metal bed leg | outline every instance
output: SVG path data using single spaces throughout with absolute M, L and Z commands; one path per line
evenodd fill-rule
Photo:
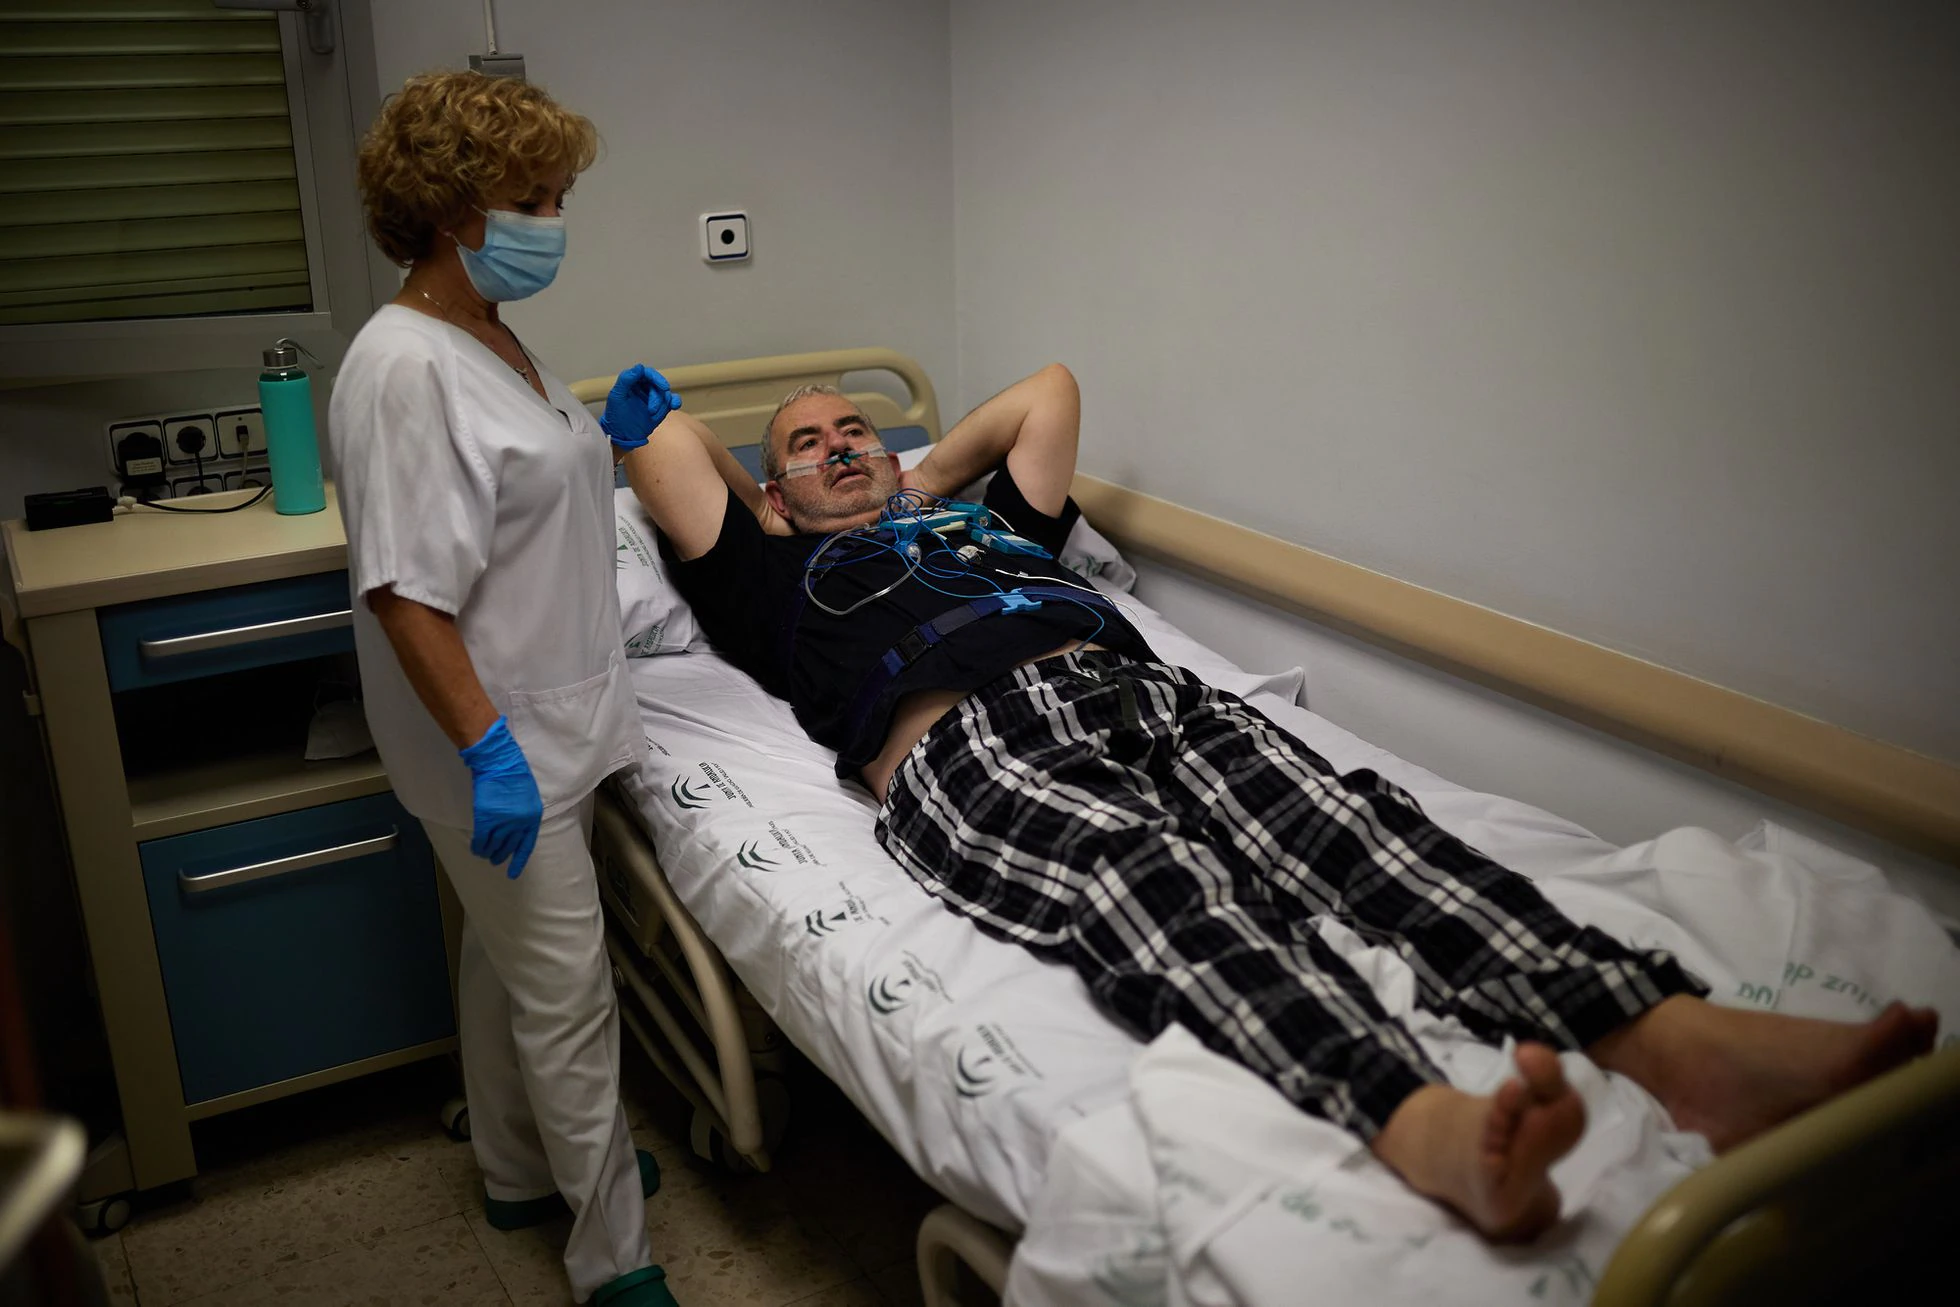
M 927 1214 L 921 1224 L 917 1240 L 917 1259 L 925 1307 L 978 1307 L 961 1303 L 959 1267 L 964 1265 L 998 1297 L 1003 1296 L 1013 1245 L 1007 1235 L 951 1204 L 943 1204 Z

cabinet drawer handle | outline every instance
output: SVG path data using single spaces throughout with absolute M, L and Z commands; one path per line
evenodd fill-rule
M 398 831 L 392 827 L 386 835 L 282 858 L 195 876 L 179 871 L 178 880 L 181 892 L 200 893 L 393 850 L 398 844 Z
M 150 658 L 183 655 L 276 638 L 301 635 L 345 627 L 352 625 L 352 612 L 350 608 L 329 612 L 177 637 L 140 641 L 140 654 Z

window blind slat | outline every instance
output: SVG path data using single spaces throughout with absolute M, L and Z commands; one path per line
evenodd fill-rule
M 144 21 L 183 20 L 258 23 L 276 20 L 274 16 L 260 11 L 218 9 L 208 0 L 0 0 L 0 21 Z
M 270 22 L 252 25 L 218 22 L 0 22 L 0 50 L 8 57 L 84 56 L 125 55 L 173 57 L 189 54 L 257 53 L 279 54 L 278 28 Z
M 97 288 L 84 297 L 96 299 L 108 299 L 240 289 L 296 284 L 293 280 L 298 274 L 287 272 L 271 272 L 178 278 Z M 64 302 L 77 302 L 77 296 L 58 291 L 31 290 L 14 292 L 0 292 L 0 307 L 33 307 Z
M 168 88 L 202 86 L 284 85 L 283 62 L 278 54 L 245 54 L 172 57 L 110 56 L 95 58 L 54 57 L 30 59 L 0 58 L 0 91 L 60 90 L 86 88 Z
M 13 126 L 123 122 L 157 122 L 195 119 L 288 118 L 288 102 L 283 84 L 276 86 L 178 88 L 162 93 L 145 89 L 48 91 L 0 93 L 0 125 Z
M 8 230 L 0 244 L 0 267 L 8 259 L 31 259 L 218 246 L 304 241 L 303 225 L 298 212 L 238 214 L 52 225 Z
M 292 152 L 265 150 L 190 154 L 122 155 L 82 159 L 35 159 L 10 163 L 0 174 L 0 197 L 41 192 L 82 190 L 103 187 L 134 188 L 291 179 L 297 174 Z
M 290 154 L 292 141 L 289 123 L 278 119 L 246 119 L 238 120 L 190 120 L 161 123 L 94 123 L 10 127 L 0 124 L 0 161 L 35 159 L 82 159 L 101 156 L 244 150 L 282 150 Z
M 62 292 L 182 280 L 262 274 L 305 273 L 306 265 L 304 242 L 264 245 L 243 245 L 54 258 L 0 261 L 0 298 L 28 292 Z M 74 295 L 62 294 L 50 298 L 71 299 Z
M 0 249 L 5 247 L 7 229 L 55 224 L 250 212 L 300 211 L 297 187 L 291 180 L 207 186 L 160 187 L 133 191 L 117 189 L 43 193 L 18 196 L 0 205 Z
M 37 324 L 101 320 L 210 315 L 254 311 L 303 311 L 311 305 L 304 281 L 285 286 L 243 284 L 157 295 L 138 294 L 46 305 L 0 305 L 0 325 Z

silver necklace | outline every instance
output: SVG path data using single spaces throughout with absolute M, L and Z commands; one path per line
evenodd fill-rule
M 446 321 L 454 322 L 451 311 L 446 304 L 429 294 L 426 290 L 418 288 L 418 294 L 438 309 Z M 528 364 L 528 356 L 526 364 L 511 364 L 500 355 L 493 348 L 491 352 L 515 371 L 528 383 L 533 381 L 532 371 Z M 523 354 L 523 347 L 509 327 L 499 322 L 519 349 Z M 488 346 L 488 342 L 483 340 L 481 335 L 467 326 L 462 326 L 465 330 Z M 463 325 L 458 323 L 454 325 Z

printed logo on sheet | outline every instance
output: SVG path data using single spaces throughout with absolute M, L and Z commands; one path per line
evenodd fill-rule
M 765 834 L 745 841 L 738 848 L 736 858 L 737 864 L 752 871 L 773 872 L 791 868 L 819 867 L 823 864 L 801 837 L 774 820 L 769 820 Z
M 1330 1210 L 1315 1188 L 1309 1186 L 1281 1190 L 1275 1198 L 1279 1208 L 1306 1223 L 1323 1225 L 1329 1233 L 1341 1236 L 1355 1244 L 1372 1244 L 1383 1236 L 1370 1230 L 1350 1215 Z M 1427 1245 L 1433 1236 L 1426 1234 L 1402 1237 L 1403 1244 L 1413 1250 L 1419 1250 Z M 1215 1202 L 1222 1200 L 1223 1196 L 1215 1192 L 1205 1195 Z
M 632 563 L 653 572 L 657 578 L 660 573 L 654 549 L 631 524 L 623 521 L 616 521 L 617 540 L 615 561 L 616 571 Z
M 661 650 L 667 622 L 656 622 L 625 642 L 624 648 L 628 656 L 637 657 L 652 656 Z
M 805 934 L 821 939 L 851 928 L 873 923 L 889 925 L 889 920 L 873 913 L 863 898 L 851 890 L 847 882 L 839 881 L 839 888 L 844 896 L 841 901 L 807 913 L 804 918 Z
M 953 1069 L 956 1092 L 963 1098 L 974 1099 L 985 1097 L 1017 1081 L 1044 1078 L 1042 1074 L 1022 1052 L 1002 1027 L 996 1023 L 983 1023 L 976 1026 L 973 1034 L 955 1051 Z
M 1161 1232 L 1153 1228 L 1139 1228 L 1129 1239 L 1125 1247 L 1102 1254 L 1091 1274 L 1092 1283 L 1117 1307 L 1163 1307 L 1168 1301 L 1169 1250 L 1167 1241 Z
M 700 776 L 685 773 L 674 780 L 670 787 L 670 793 L 677 806 L 684 810 L 702 809 L 721 802 L 737 801 L 752 809 L 756 806 L 740 785 L 735 782 L 726 768 L 716 763 L 703 761 L 695 764 Z
M 901 953 L 899 962 L 873 978 L 867 986 L 867 1000 L 873 1011 L 882 1016 L 889 1016 L 911 1005 L 927 994 L 944 1000 L 950 998 L 943 979 L 938 972 L 923 963 L 915 953 L 908 950 Z
M 1801 1004 L 1804 1010 L 1799 1014 L 1853 1020 L 1861 1020 L 1883 1009 L 1888 1000 L 1866 988 L 1853 978 L 1819 972 L 1808 963 L 1793 960 L 1785 964 L 1780 983 L 1741 981 L 1734 997 L 1741 1003 L 1777 1010 L 1792 992 L 1814 987 L 1815 992 L 1801 997 L 1810 1001 Z M 1822 994 L 1839 995 L 1834 999 L 1823 999 Z

